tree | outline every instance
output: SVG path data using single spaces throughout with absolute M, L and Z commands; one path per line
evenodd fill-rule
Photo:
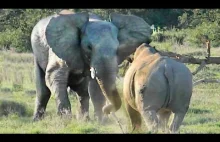
M 0 34 L 0 46 L 3 47 L 9 48 L 10 47 L 15 48 L 17 52 L 27 51 L 31 51 L 30 35 L 33 28 L 38 21 L 44 17 L 54 14 L 60 11 L 60 9 L 2 9 L 1 13 L 0 14 L 0 25 L 2 25 L 1 33 Z

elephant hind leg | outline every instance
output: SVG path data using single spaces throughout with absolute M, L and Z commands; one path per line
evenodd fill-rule
M 72 85 L 69 87 L 77 93 L 77 97 L 79 102 L 79 106 L 78 111 L 77 119 L 89 120 L 90 119 L 89 116 L 89 101 L 90 97 L 88 91 L 88 81 L 89 81 L 87 77 L 85 78 L 84 78 L 82 82 L 80 84 L 76 85 Z
M 141 114 L 130 106 L 129 104 L 125 102 L 125 106 L 131 122 L 133 131 L 137 131 L 141 130 L 141 120 L 142 122 L 141 118 Z
M 36 61 L 35 62 L 35 69 L 36 85 L 36 96 L 35 109 L 33 119 L 35 121 L 40 119 L 43 117 L 45 110 L 46 112 L 46 107 L 50 97 L 51 93 L 47 86 L 46 85 L 45 78 L 45 74 L 44 72 L 40 67 Z
M 158 111 L 159 121 L 159 126 L 162 130 L 164 132 L 169 132 L 168 123 L 171 113 L 171 111 L 169 110 L 165 110 L 161 109 L 163 110 Z

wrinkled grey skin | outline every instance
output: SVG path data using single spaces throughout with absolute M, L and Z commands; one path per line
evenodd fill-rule
M 52 93 L 56 97 L 57 113 L 60 114 L 66 114 L 71 116 L 71 107 L 70 102 L 68 98 L 67 91 L 68 85 L 72 90 L 76 91 L 79 96 L 80 108 L 79 113 L 88 120 L 89 103 L 88 84 L 88 78 L 84 76 L 84 71 L 86 67 L 83 60 L 80 49 L 80 33 L 83 26 L 88 22 L 89 16 L 87 13 L 78 13 L 76 14 L 72 14 L 54 15 L 43 19 L 39 21 L 33 29 L 31 36 L 31 42 L 34 55 L 36 80 L 36 99 L 35 110 L 33 119 L 36 120 L 41 119 L 46 109 L 47 104 L 49 99 Z
M 182 63 L 176 61 L 167 57 L 163 57 L 157 53 L 155 49 L 146 44 L 143 44 L 139 47 L 138 47 L 134 55 L 134 60 L 125 75 L 124 81 L 123 92 L 125 103 L 126 109 L 129 115 L 133 128 L 137 130 L 141 125 L 141 117 L 144 120 L 149 130 L 153 132 L 157 132 L 158 126 L 167 132 L 177 133 L 180 126 L 188 109 L 192 93 L 192 77 L 191 73 L 187 67 Z M 168 122 L 171 112 L 175 113 L 174 114 L 174 118 L 168 132 L 167 130 Z
M 94 79 L 89 82 L 89 93 L 92 100 L 94 106 L 95 114 L 98 118 L 98 120 L 102 120 L 103 112 L 106 114 L 117 111 L 121 105 L 121 99 L 116 88 L 115 82 L 118 71 L 118 65 L 128 56 L 135 51 L 136 47 L 137 47 L 144 42 L 149 42 L 149 38 L 152 32 L 149 25 L 142 19 L 138 17 L 134 16 L 123 15 L 113 13 L 110 17 L 111 22 L 105 21 L 101 19 L 94 15 L 88 20 L 91 20 L 87 24 L 82 34 L 81 43 L 82 48 L 84 53 L 85 60 L 90 61 L 86 63 L 96 71 Z M 105 106 L 105 97 L 109 104 Z
M 67 12 L 67 14 L 57 15 L 43 19 L 34 27 L 31 38 L 32 46 L 35 58 L 35 62 L 37 91 L 36 104 L 34 116 L 34 119 L 41 118 L 45 111 L 51 93 L 55 94 L 57 105 L 57 110 L 58 114 L 71 114 L 70 104 L 67 93 L 67 88 L 68 86 L 80 96 L 81 108 L 82 115 L 88 114 L 89 102 L 89 94 L 93 103 L 96 117 L 97 116 L 100 121 L 103 115 L 102 108 L 105 114 L 118 110 L 121 105 L 121 100 L 118 94 L 115 83 L 116 76 L 118 72 L 118 65 L 139 46 L 142 42 L 148 42 L 150 36 L 152 32 L 149 25 L 141 18 L 134 16 L 129 16 L 117 14 L 110 15 L 111 23 L 100 19 L 97 15 L 91 14 L 89 19 L 89 15 L 85 13 L 81 13 L 71 14 Z M 88 74 L 90 67 L 96 70 L 95 74 L 96 78 L 90 81 L 88 86 L 88 78 L 84 77 L 87 72 Z M 105 104 L 105 97 L 110 101 L 108 106 L 103 107 Z

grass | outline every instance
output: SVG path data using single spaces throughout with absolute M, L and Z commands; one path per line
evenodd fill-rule
M 50 133 L 79 133 L 86 134 L 91 133 L 91 134 L 122 133 L 121 129 L 117 124 L 112 116 L 109 116 L 109 122 L 104 125 L 98 124 L 93 118 L 93 107 L 90 101 L 90 116 L 92 120 L 88 122 L 76 120 L 75 118 L 69 119 L 60 117 L 56 115 L 56 106 L 54 97 L 51 97 L 47 107 L 47 111 L 45 117 L 42 121 L 34 122 L 32 121 L 32 117 L 34 109 L 35 97 L 35 83 L 33 63 L 33 55 L 29 53 L 17 53 L 6 51 L 0 51 L 0 133 L 29 133 L 33 134 Z M 193 90 L 193 93 L 189 109 L 180 128 L 180 133 L 220 133 L 220 89 L 219 84 L 215 83 L 205 84 L 206 83 L 197 85 Z M 168 43 L 164 44 L 153 43 L 157 48 L 159 50 L 167 50 L 182 54 L 191 54 L 195 56 L 203 58 L 205 54 L 205 49 L 197 48 L 191 48 L 184 45 L 180 46 L 176 45 L 172 45 Z M 208 66 L 194 76 L 193 79 L 195 81 L 202 78 L 206 78 L 210 77 L 215 78 L 220 78 L 220 68 L 216 65 L 206 65 Z M 128 120 L 127 115 L 124 110 L 124 105 L 116 114 L 120 121 L 125 132 L 129 132 L 130 128 L 130 124 Z M 77 112 L 77 101 L 75 96 L 71 95 L 69 96 L 71 103 L 73 115 Z M 210 53 L 214 56 L 220 56 L 219 48 L 212 48 Z M 194 71 L 198 65 L 185 64 L 191 69 L 189 70 Z M 122 80 L 118 80 L 118 84 L 119 92 L 122 93 Z M 148 133 L 145 126 L 143 124 L 143 131 L 140 133 Z

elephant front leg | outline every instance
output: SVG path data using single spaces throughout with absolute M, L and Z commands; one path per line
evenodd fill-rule
M 63 116 L 61 115 L 65 115 L 70 116 L 71 114 L 71 106 L 67 93 L 66 86 L 68 85 L 64 85 L 67 83 L 64 84 L 60 82 L 56 82 L 55 84 L 54 82 L 54 86 L 53 88 L 56 100 L 57 110 L 57 114 Z
M 95 80 L 91 80 L 89 83 L 89 94 L 91 98 L 94 108 L 94 117 L 98 119 L 99 122 L 102 122 L 102 117 L 103 119 L 104 113 L 102 111 L 102 109 L 105 104 L 105 99 L 104 95 L 103 95 L 101 90 L 99 86 Z
M 77 119 L 89 120 L 90 119 L 89 116 L 89 99 L 90 99 L 88 91 L 88 78 L 83 78 L 83 80 L 80 84 L 72 86 L 71 87 L 75 92 L 76 90 L 76 92 L 78 96 L 79 105 Z
M 67 68 L 63 67 L 64 68 L 52 69 L 48 69 L 46 73 L 46 81 L 47 85 L 50 89 L 53 95 L 55 96 L 56 100 L 57 110 L 57 114 L 63 116 L 71 116 L 71 107 L 70 102 L 68 97 L 67 88 L 68 77 L 69 73 Z

